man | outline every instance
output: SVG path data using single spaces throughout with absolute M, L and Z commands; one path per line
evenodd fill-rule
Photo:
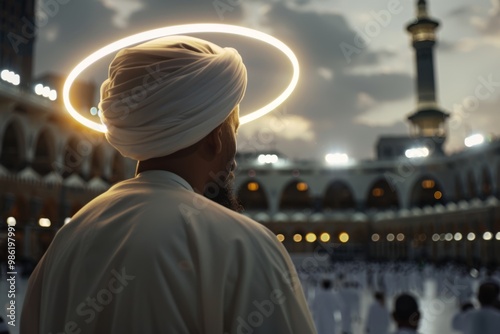
M 418 327 L 421 315 L 418 306 L 417 301 L 412 295 L 403 293 L 395 299 L 394 310 L 392 314 L 393 318 L 396 323 L 397 328 L 395 334 L 416 334 Z
M 334 334 L 336 331 L 336 323 L 334 313 L 343 311 L 343 305 L 337 293 L 332 290 L 332 283 L 330 279 L 324 279 L 321 282 L 321 286 L 317 290 L 311 308 L 314 316 L 314 320 L 319 334 Z
M 229 188 L 235 167 L 236 133 L 239 123 L 239 105 L 246 87 L 246 70 L 237 52 L 196 38 L 176 36 L 159 39 L 120 51 L 110 65 L 109 77 L 101 86 L 101 117 L 108 130 L 106 138 L 122 155 L 138 160 L 136 177 L 117 184 L 82 208 L 58 233 L 30 279 L 21 320 L 21 334 L 56 333 L 316 333 L 292 262 L 274 234 L 261 225 L 203 196 L 222 198 L 225 205 L 235 204 Z
M 389 323 L 390 317 L 388 312 L 385 306 L 385 298 L 384 294 L 380 292 L 376 292 L 374 295 L 375 300 L 370 306 L 368 312 L 366 324 L 365 329 L 366 333 L 374 334 L 387 334 L 389 329 Z
M 497 334 L 500 330 L 500 311 L 495 306 L 496 302 L 498 299 L 500 288 L 496 282 L 484 282 L 479 288 L 477 298 L 481 306 L 478 310 L 472 307 L 462 308 L 462 312 L 454 316 L 452 320 L 452 328 L 465 334 L 481 333 L 482 334 Z

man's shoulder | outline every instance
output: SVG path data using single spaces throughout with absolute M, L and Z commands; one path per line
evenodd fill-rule
M 179 210 L 180 212 L 188 222 L 199 223 L 214 231 L 233 233 L 241 232 L 245 234 L 270 235 L 275 235 L 263 225 L 250 218 L 241 213 L 236 212 L 210 200 L 200 195 L 195 194 L 191 203 L 182 202 L 179 206 Z
M 472 316 L 482 317 L 485 315 L 488 317 L 493 318 L 498 321 L 499 319 L 500 321 L 500 311 L 497 309 L 493 307 L 480 307 L 480 308 L 468 311 L 468 313 Z

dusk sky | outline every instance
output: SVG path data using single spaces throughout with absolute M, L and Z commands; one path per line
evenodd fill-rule
M 296 52 L 301 68 L 301 77 L 297 88 L 289 100 L 275 112 L 241 128 L 238 147 L 242 150 L 278 150 L 291 158 L 322 159 L 326 153 L 344 152 L 355 159 L 373 158 L 375 141 L 379 135 L 409 134 L 406 117 L 415 110 L 414 78 L 415 74 L 414 53 L 404 26 L 416 17 L 415 0 L 215 0 L 69 0 L 42 21 L 37 38 L 35 60 L 35 76 L 53 72 L 65 75 L 81 60 L 95 50 L 117 39 L 149 29 L 181 24 L 202 22 L 236 24 L 264 31 L 284 41 Z M 439 104 L 451 114 L 447 152 L 463 149 L 463 141 L 467 134 L 475 132 L 500 136 L 500 0 L 428 0 L 430 16 L 442 22 L 438 34 L 439 43 L 435 50 L 435 62 Z M 249 87 L 241 109 L 242 115 L 265 104 L 285 88 L 291 75 L 291 68 L 283 57 L 266 45 L 238 38 L 223 38 L 219 35 L 205 34 L 196 36 L 214 41 L 223 46 L 232 46 L 240 50 L 249 72 Z M 84 78 L 100 84 L 106 74 L 107 59 L 96 65 Z M 367 44 L 359 48 L 354 41 L 359 33 Z M 356 47 L 356 52 L 347 56 L 341 46 Z M 382 21 L 379 12 L 389 13 L 394 11 Z M 40 6 L 48 1 L 38 0 Z

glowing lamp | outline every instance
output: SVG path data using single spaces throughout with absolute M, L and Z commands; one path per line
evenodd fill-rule
M 484 143 L 485 139 L 483 135 L 479 134 L 475 134 L 465 138 L 464 142 L 465 146 L 470 147 L 476 146 Z

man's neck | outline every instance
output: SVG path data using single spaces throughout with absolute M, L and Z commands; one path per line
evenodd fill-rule
M 181 163 L 170 163 L 167 161 L 158 162 L 154 161 L 138 161 L 136 169 L 136 175 L 137 175 L 143 172 L 154 170 L 161 170 L 170 172 L 175 174 L 181 177 L 188 182 L 193 189 L 196 193 L 203 194 L 203 191 L 205 183 L 201 176 L 204 173 L 194 170 L 193 165 Z

